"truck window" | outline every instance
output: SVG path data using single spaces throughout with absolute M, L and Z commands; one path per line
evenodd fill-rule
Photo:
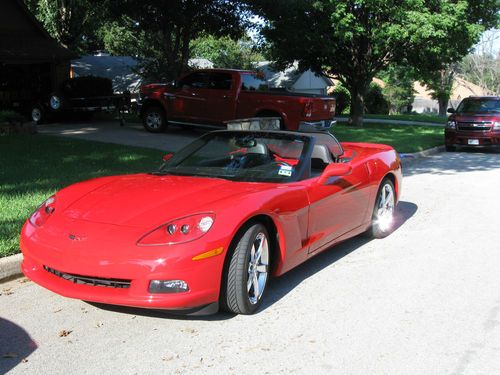
M 268 89 L 268 84 L 264 77 L 263 77 L 258 74 L 254 74 L 250 73 L 248 74 L 242 74 L 242 90 L 247 91 L 267 91 Z
M 183 88 L 209 88 L 208 86 L 209 80 L 209 76 L 210 74 L 206 72 L 197 72 L 190 74 L 181 79 L 178 83 L 178 87 Z
M 227 73 L 217 72 L 212 72 L 214 73 L 210 73 L 209 77 L 208 88 L 212 89 L 225 90 L 230 90 L 231 88 L 232 78 L 231 74 Z

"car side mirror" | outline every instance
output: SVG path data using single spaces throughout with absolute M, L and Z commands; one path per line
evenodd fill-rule
M 447 113 L 448 113 L 452 114 L 456 112 L 454 108 L 449 108 L 447 109 Z
M 163 161 L 165 162 L 171 159 L 174 155 L 173 153 L 167 153 L 169 154 L 165 154 L 162 158 Z
M 338 177 L 350 175 L 352 172 L 352 168 L 349 164 L 345 163 L 330 163 L 325 169 L 321 175 L 318 182 L 322 185 L 327 184 L 329 179 L 333 177 Z

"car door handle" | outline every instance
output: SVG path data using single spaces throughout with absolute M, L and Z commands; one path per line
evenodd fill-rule
M 223 95 L 222 98 L 225 99 L 229 99 L 232 98 L 228 95 Z
M 191 92 L 191 96 L 195 97 L 199 95 L 193 92 L 192 94 Z

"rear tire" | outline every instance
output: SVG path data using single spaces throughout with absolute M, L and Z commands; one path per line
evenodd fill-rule
M 163 132 L 167 127 L 167 123 L 165 113 L 165 111 L 159 106 L 153 105 L 155 106 L 150 106 L 145 109 L 142 116 L 143 124 L 144 127 L 148 132 L 157 133 Z
M 223 302 L 226 310 L 238 314 L 253 314 L 260 306 L 265 293 L 269 275 L 270 256 L 271 252 L 268 232 L 263 224 L 257 223 L 249 227 L 237 240 L 234 250 L 230 254 L 229 264 L 223 286 L 224 290 Z
M 394 215 L 396 204 L 396 195 L 393 182 L 389 178 L 385 178 L 380 185 L 378 190 L 372 217 L 372 222 L 370 227 L 366 233 L 368 237 L 377 238 L 383 238 L 387 236 L 392 232 L 394 221 Z
M 45 119 L 45 114 L 41 105 L 36 104 L 31 107 L 30 117 L 33 122 L 38 125 L 43 123 Z
M 446 145 L 445 148 L 446 152 L 451 152 L 456 151 L 456 147 L 452 145 Z

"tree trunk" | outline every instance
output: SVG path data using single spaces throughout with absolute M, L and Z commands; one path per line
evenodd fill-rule
M 447 108 L 449 99 L 449 97 L 441 96 L 438 97 L 439 112 L 439 116 L 446 116 L 447 112 Z
M 363 126 L 364 106 L 364 102 L 366 91 L 366 85 L 363 83 L 356 84 L 350 85 L 349 89 L 351 96 L 350 113 L 348 122 L 350 125 L 362 127 Z

